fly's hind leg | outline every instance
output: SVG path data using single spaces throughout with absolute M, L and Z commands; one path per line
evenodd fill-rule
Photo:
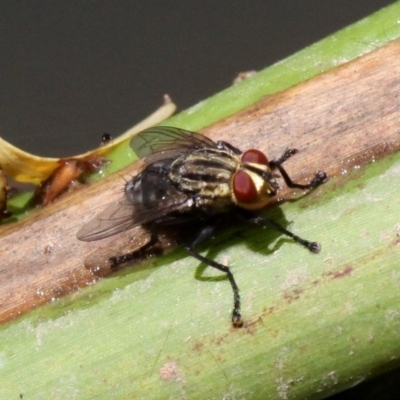
M 208 225 L 202 229 L 194 241 L 189 245 L 185 247 L 188 253 L 201 262 L 220 271 L 224 272 L 227 276 L 231 285 L 233 291 L 234 303 L 232 314 L 232 323 L 234 327 L 239 327 L 243 326 L 243 322 L 240 310 L 241 306 L 240 301 L 239 289 L 230 268 L 226 266 L 199 254 L 195 249 L 198 245 L 212 236 L 215 230 L 215 225 Z
M 175 216 L 168 216 L 168 215 L 155 220 L 152 222 L 149 228 L 151 236 L 149 242 L 132 252 L 119 256 L 111 257 L 109 260 L 113 268 L 115 268 L 122 264 L 135 259 L 140 255 L 142 255 L 149 249 L 155 245 L 159 242 L 159 228 L 184 224 L 186 220 L 182 218 L 178 218 Z
M 141 254 L 143 254 L 150 248 L 155 245 L 159 241 L 158 236 L 158 232 L 157 225 L 153 224 L 150 229 L 151 238 L 147 243 L 140 248 L 130 253 L 124 254 L 120 256 L 109 257 L 111 258 L 109 260 L 113 269 L 117 268 L 120 265 L 135 259 Z

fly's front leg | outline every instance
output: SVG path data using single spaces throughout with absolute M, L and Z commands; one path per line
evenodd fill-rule
M 276 222 L 265 217 L 260 216 L 246 212 L 240 209 L 239 216 L 246 220 L 248 222 L 262 227 L 266 227 L 268 226 L 278 231 L 291 238 L 298 243 L 305 247 L 310 251 L 314 253 L 319 253 L 322 247 L 316 242 L 312 242 L 302 238 L 298 236 L 286 229 Z
M 313 179 L 307 184 L 299 184 L 292 181 L 292 180 L 282 165 L 284 162 L 299 151 L 296 149 L 287 149 L 283 154 L 278 160 L 273 160 L 269 162 L 271 170 L 278 169 L 284 180 L 287 186 L 291 188 L 308 189 L 312 189 L 318 186 L 323 183 L 327 181 L 327 176 L 325 172 L 321 171 L 317 172 Z
M 220 271 L 225 272 L 229 280 L 233 291 L 234 303 L 232 314 L 232 323 L 234 327 L 239 327 L 243 326 L 243 322 L 240 310 L 241 306 L 240 301 L 239 289 L 230 268 L 226 266 L 215 261 L 205 257 L 199 254 L 195 249 L 198 245 L 207 239 L 211 237 L 215 229 L 215 225 L 208 225 L 200 231 L 199 235 L 196 238 L 189 246 L 186 246 L 186 250 L 195 258 L 201 262 Z

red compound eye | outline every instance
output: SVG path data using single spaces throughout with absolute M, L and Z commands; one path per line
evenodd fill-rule
M 242 158 L 241 156 L 242 162 L 244 162 L 253 163 L 265 165 L 269 165 L 268 159 L 267 158 L 265 154 L 258 150 L 254 149 L 250 149 L 243 153 Z
M 234 194 L 237 200 L 241 202 L 247 203 L 253 201 L 257 196 L 257 191 L 254 183 L 250 175 L 243 171 L 239 171 L 234 174 L 233 180 L 233 188 Z

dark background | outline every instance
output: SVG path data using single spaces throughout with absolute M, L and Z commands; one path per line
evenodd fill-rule
M 117 0 L 53 1 L 48 0 L 28 1 L 0 0 L 0 135 L 25 150 L 45 156 L 67 156 L 77 154 L 97 146 L 103 133 L 120 134 L 161 105 L 163 93 L 169 93 L 182 110 L 230 85 L 235 76 L 242 71 L 261 69 L 350 24 L 393 2 L 381 0 L 319 0 L 297 1 L 292 0 L 214 1 L 168 1 L 160 2 Z M 335 397 L 336 400 L 373 398 L 375 380 Z M 380 378 L 392 383 L 398 381 L 399 371 Z
M 242 71 L 261 69 L 393 2 L 381 0 L 325 0 L 291 1 L 287 0 L 219 1 L 170 1 L 158 2 L 122 0 L 107 0 L 27 1 L 1 0 L 0 5 L 0 135 L 22 149 L 44 156 L 70 156 L 97 146 L 103 132 L 119 135 L 161 105 L 163 93 L 168 93 L 182 110 L 229 86 L 236 75 Z

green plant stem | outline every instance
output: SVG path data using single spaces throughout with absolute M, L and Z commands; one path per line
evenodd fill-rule
M 229 321 L 232 297 L 228 281 L 215 278 L 213 271 L 202 271 L 197 262 L 178 249 L 167 255 L 149 260 L 140 267 L 123 271 L 73 295 L 58 300 L 2 327 L 0 333 L 0 367 L 2 375 L 0 398 L 18 398 L 19 394 L 35 399 L 144 398 L 216 398 L 288 399 L 321 398 L 355 384 L 396 365 L 399 354 L 399 303 L 398 186 L 392 183 L 399 177 L 400 159 L 398 155 L 367 167 L 361 178 L 352 180 L 345 188 L 335 188 L 335 182 L 328 183 L 317 197 L 307 198 L 282 206 L 285 218 L 275 208 L 267 214 L 276 219 L 294 221 L 295 232 L 323 244 L 322 254 L 314 255 L 266 230 L 256 230 L 235 234 L 230 230 L 213 243 L 209 255 L 227 261 L 232 267 L 241 291 L 244 315 L 254 324 L 238 330 L 231 328 Z M 375 48 L 392 38 L 400 36 L 396 15 L 400 15 L 400 3 L 396 4 L 274 66 L 171 119 L 168 124 L 193 129 L 200 128 L 253 102 L 263 95 L 280 90 Z M 214 277 L 210 282 L 203 275 Z

